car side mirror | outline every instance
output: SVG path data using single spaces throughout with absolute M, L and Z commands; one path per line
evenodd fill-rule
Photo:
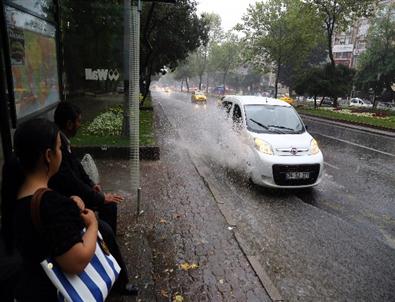
M 308 126 L 306 125 L 305 124 L 305 129 L 308 130 Z

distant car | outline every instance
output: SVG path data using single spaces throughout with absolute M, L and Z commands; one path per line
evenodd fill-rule
M 172 92 L 171 91 L 169 87 L 165 87 L 164 92 L 168 93 Z
M 377 107 L 377 109 L 388 110 L 395 110 L 395 106 L 393 104 L 386 102 L 378 102 Z
M 351 98 L 349 106 L 352 107 L 362 107 L 369 108 L 373 107 L 373 105 L 370 101 L 361 99 L 359 98 Z
M 322 102 L 321 105 L 328 106 L 333 106 L 334 104 L 334 102 L 332 98 L 326 97 L 325 97 Z
M 299 188 L 315 186 L 320 182 L 323 174 L 323 156 L 315 139 L 307 132 L 302 120 L 294 108 L 286 102 L 277 99 L 253 96 L 226 96 L 222 101 L 222 107 L 225 111 L 227 117 L 233 119 L 233 128 L 239 133 L 240 141 L 245 143 L 253 155 L 247 167 L 251 180 L 258 185 L 277 188 Z
M 193 91 L 191 97 L 191 101 L 194 103 L 205 103 L 207 102 L 207 98 L 203 92 L 199 91 Z

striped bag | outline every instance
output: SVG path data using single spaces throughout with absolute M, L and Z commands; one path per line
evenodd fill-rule
M 93 301 L 101 302 L 105 300 L 119 275 L 121 269 L 114 257 L 110 253 L 99 231 L 96 245 L 95 254 L 82 273 L 78 274 L 68 274 L 62 271 L 61 269 L 52 258 L 48 258 L 40 263 L 46 274 L 58 291 L 58 300 L 70 302 L 84 302 Z M 31 208 L 33 222 L 36 227 L 40 227 L 38 210 L 42 195 L 47 189 L 39 189 L 33 196 Z

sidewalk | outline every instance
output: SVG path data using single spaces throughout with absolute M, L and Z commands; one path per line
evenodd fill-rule
M 142 201 L 141 208 L 144 212 L 137 221 L 135 216 L 136 204 L 131 199 L 127 161 L 100 160 L 97 165 L 101 172 L 103 188 L 124 194 L 128 198 L 119 207 L 119 240 L 123 254 L 126 259 L 131 276 L 142 291 L 136 301 L 270 301 L 269 297 L 239 246 L 232 230 L 227 223 L 209 190 L 191 162 L 188 154 L 181 150 L 176 150 L 172 144 L 164 140 L 164 131 L 169 131 L 169 125 L 165 125 L 165 121 L 159 119 L 157 127 L 161 156 L 161 161 L 141 161 L 141 172 Z M 128 301 L 115 298 L 110 301 Z M 169 139 L 169 133 L 165 137 Z

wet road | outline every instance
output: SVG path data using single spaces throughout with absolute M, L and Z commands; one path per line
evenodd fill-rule
M 236 226 L 236 235 L 245 254 L 256 257 L 284 299 L 292 301 L 395 301 L 395 151 L 394 139 L 379 136 L 358 133 L 342 129 L 337 131 L 335 126 L 328 127 L 317 122 L 306 120 L 310 132 L 318 139 L 325 158 L 325 176 L 322 183 L 310 192 L 291 190 L 283 191 L 261 188 L 250 184 L 246 178 L 245 168 L 249 155 L 217 108 L 211 99 L 206 107 L 192 105 L 188 95 L 179 93 L 154 93 L 155 105 L 159 106 L 179 135 L 180 139 L 169 138 L 174 145 L 174 151 L 187 150 L 198 169 L 202 171 L 208 185 L 216 189 L 216 194 L 221 197 L 220 205 L 227 214 L 227 220 Z

